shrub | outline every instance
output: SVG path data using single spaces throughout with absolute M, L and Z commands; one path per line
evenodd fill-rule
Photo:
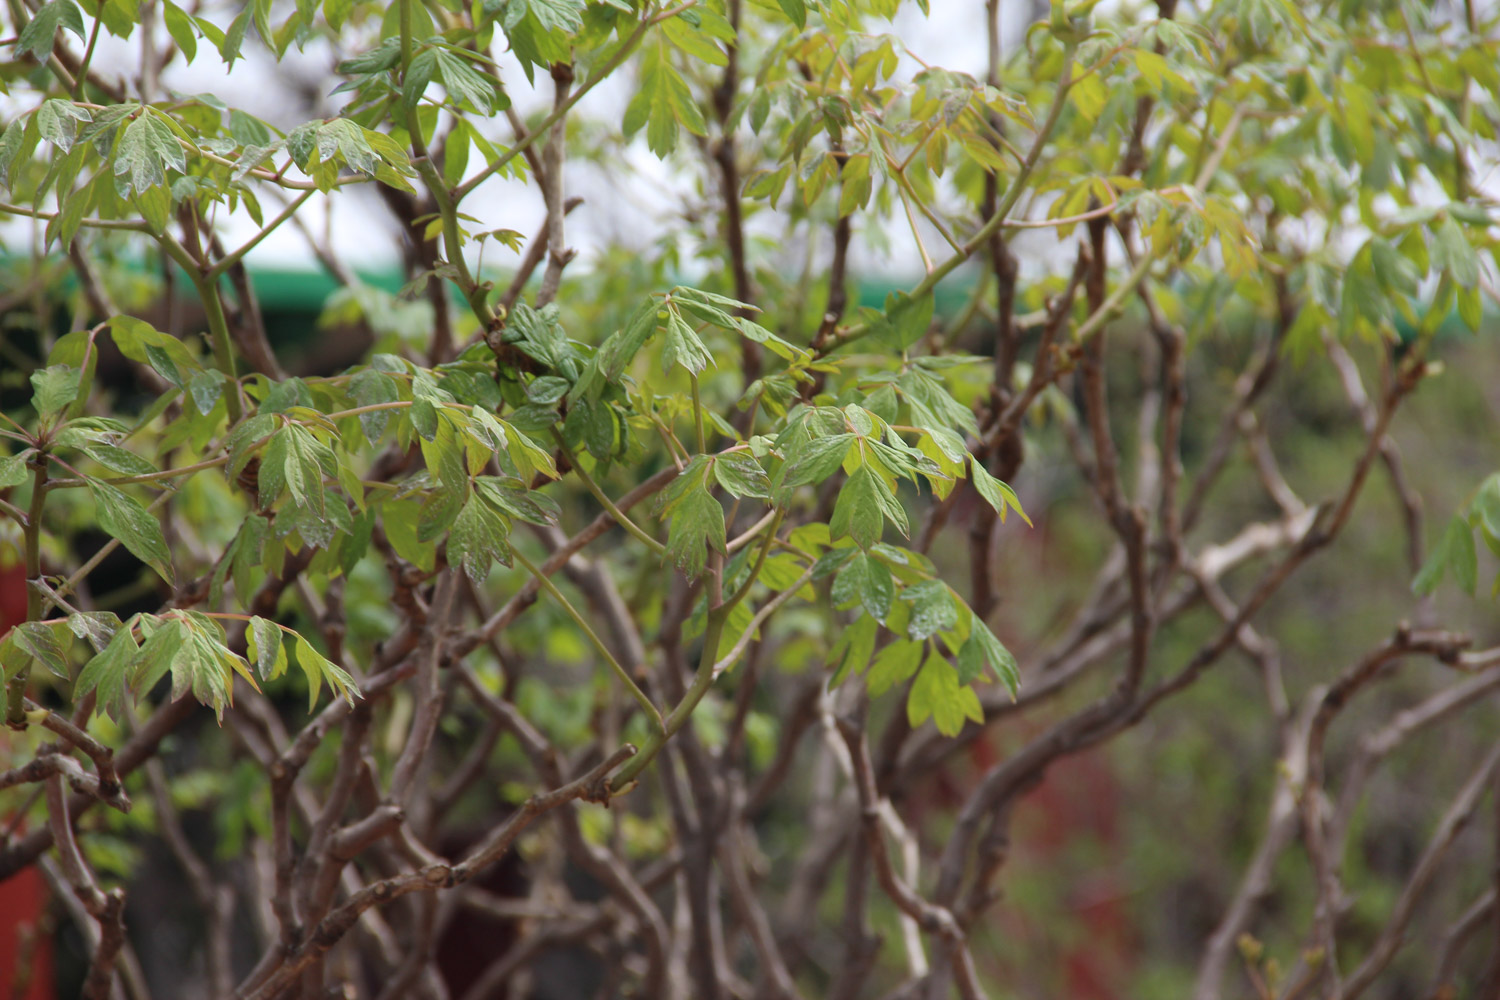
M 33 249 L 8 257 L 3 512 L 24 569 L 25 613 L 0 642 L 11 734 L 0 879 L 38 865 L 88 943 L 84 995 L 355 996 L 855 996 L 1120 995 L 1145 988 L 1218 997 L 1233 965 L 1259 995 L 1410 995 L 1500 973 L 1464 946 L 1496 907 L 1484 848 L 1459 837 L 1500 767 L 1493 739 L 1464 722 L 1500 682 L 1500 652 L 1475 652 L 1430 596 L 1445 574 L 1474 590 L 1478 538 L 1500 553 L 1500 484 L 1430 442 L 1408 473 L 1397 413 L 1430 377 L 1446 319 L 1480 327 L 1496 218 L 1482 184 L 1500 85 L 1493 19 L 1401 3 L 1318 5 L 1252 0 L 1102 11 L 1058 2 L 1007 49 L 996 1 L 952 23 L 989 39 L 983 76 L 931 67 L 887 29 L 895 2 L 536 0 L 252 3 L 217 13 L 196 4 L 11 0 L 0 208 Z M 684 209 L 668 239 L 576 263 L 569 232 L 576 168 L 587 163 L 670 186 Z M 247 262 L 263 239 L 300 228 L 339 284 L 315 358 L 266 321 Z M 184 64 L 276 65 L 332 63 L 336 92 L 274 122 L 169 85 Z M 1388 833 L 1412 843 L 1388 864 L 1360 840 L 1386 815 L 1379 767 L 1405 739 L 1440 722 L 1455 749 Z M 406 285 L 396 296 L 359 276 L 307 221 L 370 211 L 372 189 L 396 223 Z M 1116 878 L 1150 883 L 1137 911 L 1067 901 L 1083 838 L 1025 839 L 1027 814 L 1095 838 Z M 923 277 L 871 300 L 868 244 L 917 251 Z M 1073 757 L 1103 769 L 1067 772 L 1107 816 L 1027 793 Z M 1359 500 L 1378 481 L 1399 501 L 1402 552 L 1344 537 L 1393 529 Z M 1450 522 L 1424 568 L 1423 489 L 1452 482 L 1433 498 Z M 146 914 L 167 879 L 183 889 L 158 903 L 194 943 L 183 956 Z M 491 180 L 541 202 L 545 224 L 527 236 Z M 1011 912 L 1043 914 L 1055 942 L 1031 951 Z M 622 122 L 598 117 L 585 96 L 629 89 Z M 1142 760 L 1215 774 L 1187 790 Z M 1161 902 L 1172 887 L 1207 899 L 1199 918 Z M 131 42 L 134 63 L 110 69 L 108 36 Z M 1432 879 L 1449 853 L 1462 876 L 1440 894 Z M 1157 855 L 1117 826 L 1114 794 Z M 1419 657 L 1439 665 L 1414 679 L 1394 668 Z M 1400 950 L 1431 912 L 1420 955 Z

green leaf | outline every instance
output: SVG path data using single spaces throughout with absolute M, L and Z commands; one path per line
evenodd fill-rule
M 1462 227 L 1450 213 L 1445 216 L 1442 222 L 1433 233 L 1432 258 L 1433 268 L 1438 271 L 1447 270 L 1452 276 L 1455 283 L 1464 289 L 1477 285 L 1479 274 L 1477 256 Z
M 704 569 L 707 562 L 707 546 L 727 555 L 726 531 L 722 507 L 703 486 L 699 485 L 685 494 L 671 509 L 666 556 L 690 578 L 696 578 Z
M 751 341 L 765 345 L 773 353 L 785 360 L 804 360 L 810 357 L 808 351 L 785 340 L 769 330 L 746 318 L 737 316 L 733 318 L 734 328 Z
M 389 375 L 371 368 L 365 368 L 356 373 L 350 380 L 349 393 L 359 407 L 370 406 L 394 402 L 400 399 L 397 384 Z M 382 435 L 392 413 L 392 409 L 381 409 L 359 414 L 359 420 L 367 440 L 372 444 L 376 443 Z
M 92 116 L 88 110 L 62 99 L 52 99 L 43 103 L 36 111 L 35 119 L 40 137 L 56 146 L 64 153 L 70 151 L 77 137 L 79 122 L 92 122 Z
M 66 652 L 50 622 L 28 621 L 16 625 L 11 633 L 13 640 L 17 647 L 61 680 L 70 680 L 70 671 L 67 663 Z M 60 621 L 55 624 L 65 624 Z
M 829 524 L 831 538 L 835 540 L 847 536 L 852 538 L 862 548 L 867 549 L 879 541 L 883 532 L 887 496 L 894 501 L 889 488 L 872 470 L 868 464 L 862 464 L 849 478 L 839 493 Z
M 32 661 L 32 657 L 17 644 L 15 630 L 7 630 L 0 638 L 0 674 L 6 682 L 27 668 Z
M 188 381 L 188 392 L 200 414 L 209 415 L 223 394 L 223 375 L 216 371 L 205 370 L 194 374 Z
M 1433 593 L 1444 575 L 1451 569 L 1463 590 L 1472 596 L 1477 582 L 1477 553 L 1471 526 L 1462 515 L 1455 515 L 1448 524 L 1438 544 L 1431 552 L 1412 584 L 1413 592 L 1422 597 Z
M 793 446 L 788 452 L 787 460 L 777 477 L 779 490 L 789 490 L 799 486 L 825 481 L 839 470 L 854 441 L 852 432 L 822 437 L 810 437 Z
M 921 367 L 913 367 L 898 377 L 896 384 L 911 406 L 913 423 L 934 434 L 943 429 L 955 428 L 969 434 L 977 433 L 977 423 L 972 409 L 959 403 L 939 380 Z
M 497 477 L 482 477 L 474 481 L 476 490 L 485 500 L 513 518 L 537 525 L 556 525 L 559 521 L 561 512 L 555 501 L 543 493 L 515 486 Z
M 271 680 L 283 675 L 287 665 L 287 656 L 283 642 L 283 631 L 277 624 L 259 616 L 252 616 L 246 636 L 248 652 L 255 662 L 257 673 L 262 680 Z
M 954 628 L 958 622 L 958 610 L 956 602 L 948 586 L 940 580 L 927 580 L 908 587 L 901 594 L 901 600 L 911 605 L 908 634 L 913 640 L 924 640 L 942 631 Z
M 1456 294 L 1457 306 L 1460 317 L 1470 330 L 1477 333 L 1483 323 L 1484 309 L 1481 289 L 1477 283 L 1472 287 L 1458 289 Z
M 101 442 L 95 442 L 82 446 L 81 450 L 89 457 L 104 467 L 127 476 L 139 476 L 150 475 L 159 471 L 153 464 L 126 450 L 112 444 Z
M 877 654 L 866 678 L 866 683 L 871 696 L 879 696 L 895 685 L 905 681 L 915 674 L 921 662 L 923 644 L 905 639 L 899 639 L 889 644 Z
M 330 450 L 315 439 L 309 431 L 298 425 L 290 424 L 273 434 L 265 450 L 258 477 L 260 507 L 267 508 L 276 501 L 284 490 L 289 492 L 295 506 L 305 506 L 319 514 L 324 512 L 322 477 L 324 472 L 336 473 L 336 462 Z
M 87 486 L 96 504 L 96 518 L 101 528 L 119 541 L 131 553 L 154 569 L 169 583 L 173 582 L 172 560 L 160 525 L 155 516 L 141 503 L 119 489 L 95 479 L 87 479 Z
M 975 678 L 986 660 L 993 668 L 1014 699 L 1020 687 L 1020 675 L 1019 666 L 1015 658 L 986 625 L 975 615 L 972 625 L 970 636 L 959 652 L 961 682 L 967 683 Z M 979 666 L 971 676 L 967 664 L 978 660 Z M 966 654 L 972 644 L 977 647 Z
M 1022 508 L 1018 498 L 1013 489 L 1005 483 L 990 475 L 979 460 L 970 455 L 969 465 L 972 482 L 981 496 L 998 514 L 1002 524 L 1005 520 L 1009 509 L 1013 508 L 1029 526 L 1033 526 L 1031 521 Z
M 188 620 L 177 619 L 164 624 L 163 631 L 171 630 L 179 633 L 179 648 L 170 659 L 172 682 L 170 697 L 175 701 L 190 692 L 202 704 L 212 708 L 221 720 L 224 706 L 232 700 L 232 668 L 229 661 L 233 655 L 210 635 Z
M 117 146 L 114 170 L 117 190 L 122 197 L 128 197 L 132 192 L 141 193 L 166 182 L 168 167 L 181 173 L 186 171 L 185 154 L 172 130 L 153 113 L 144 110 L 124 128 Z
M 243 41 L 251 19 L 251 11 L 248 4 L 232 21 L 228 29 L 224 32 L 222 40 L 218 45 L 222 57 L 230 70 L 235 62 L 239 57 Z M 205 23 L 200 19 L 197 23 L 202 27 Z
M 570 33 L 577 31 L 583 26 L 583 15 L 586 5 L 585 0 L 528 0 L 526 7 L 546 31 L 555 30 Z
M 26 129 L 21 118 L 14 118 L 0 134 L 0 185 L 8 185 L 12 184 L 11 169 L 20 154 L 26 139 Z
M 803 0 L 777 0 L 778 4 L 787 17 L 800 30 L 806 27 L 806 8 Z
M 885 622 L 895 596 L 895 584 L 889 569 L 879 559 L 861 550 L 843 567 L 835 581 L 831 594 L 836 605 L 844 609 L 858 602 L 876 621 Z
M 26 464 L 26 459 L 32 452 L 28 449 L 15 455 L 9 456 L 0 456 L 0 488 L 10 487 L 20 485 L 28 480 L 29 474 Z
M 191 63 L 196 55 L 197 32 L 190 16 L 171 0 L 164 0 L 164 21 L 170 36 L 180 49 L 186 62 Z
M 493 559 L 509 565 L 511 559 L 508 539 L 510 527 L 503 513 L 477 493 L 465 504 L 450 528 L 447 551 L 450 564 L 459 564 L 477 586 L 487 578 Z
M 381 523 L 393 548 L 400 557 L 427 572 L 431 572 L 435 564 L 435 545 L 430 542 L 423 543 L 418 540 L 418 530 L 421 506 L 414 501 L 400 502 L 387 501 L 381 505 Z
M 401 102 L 401 109 L 404 115 L 408 115 L 415 111 L 437 68 L 437 57 L 434 49 L 424 48 L 413 57 L 407 67 L 404 79 Z
M 111 335 L 122 353 L 131 360 L 149 365 L 166 379 L 180 388 L 186 387 L 194 372 L 201 370 L 201 366 L 183 342 L 157 330 L 145 321 L 130 316 L 118 315 L 110 319 Z
M 724 51 L 714 41 L 711 36 L 690 24 L 685 12 L 675 17 L 670 18 L 661 24 L 662 34 L 687 57 L 703 65 L 723 66 L 727 65 L 728 59 Z
M 560 477 L 551 453 L 537 445 L 532 439 L 516 430 L 513 425 L 500 420 L 501 427 L 506 431 L 508 441 L 507 452 L 519 471 L 521 480 L 529 481 L 535 474 L 542 474 L 551 480 Z
M 373 176 L 378 166 L 378 158 L 371 145 L 364 128 L 349 119 L 336 118 L 318 127 L 316 134 L 316 146 L 320 159 L 324 162 L 342 162 L 352 169 Z
M 98 703 L 111 718 L 118 718 L 125 706 L 125 698 L 140 648 L 133 634 L 134 617 L 130 624 L 123 626 L 116 631 L 105 650 L 89 660 L 80 673 L 74 686 L 73 696 L 75 701 L 96 690 Z
M 466 103 L 482 115 L 488 117 L 494 113 L 496 97 L 496 81 L 480 72 L 466 59 L 440 48 L 434 48 L 438 76 L 451 97 L 457 102 Z
M 30 380 L 34 390 L 32 404 L 40 416 L 46 418 L 60 413 L 77 398 L 81 375 L 81 369 L 64 365 L 55 365 L 32 372 Z
M 637 309 L 621 329 L 610 336 L 600 348 L 597 358 L 602 366 L 605 377 L 609 382 L 617 382 L 636 355 L 656 331 L 658 318 L 659 304 L 649 296 Z M 570 401 L 580 397 L 585 383 L 582 379 L 569 394 Z
M 211 604 L 218 606 L 223 598 L 223 586 L 226 579 L 232 577 L 237 595 L 244 601 L 254 593 L 252 573 L 262 567 L 264 546 L 269 530 L 269 521 L 259 513 L 251 513 L 243 521 L 211 576 L 209 596 Z
M 553 303 L 538 310 L 519 302 L 508 319 L 504 341 L 548 368 L 567 374 L 575 374 L 578 357 L 561 324 L 559 308 Z
M 712 363 L 712 356 L 696 332 L 688 325 L 674 305 L 668 311 L 668 319 L 665 329 L 666 333 L 662 357 L 662 369 L 664 373 L 677 363 L 694 374 L 698 374 Z
M 293 633 L 294 654 L 298 665 L 306 677 L 309 689 L 309 713 L 315 708 L 321 685 L 324 681 L 340 695 L 351 701 L 360 696 L 357 685 L 348 673 L 320 653 L 300 634 Z
M 869 615 L 862 615 L 846 628 L 840 630 L 839 637 L 829 655 L 829 663 L 836 665 L 835 675 L 829 681 L 829 687 L 836 687 L 851 673 L 863 673 L 874 651 L 878 627 L 876 619 Z
M 716 480 L 726 491 L 736 498 L 751 497 L 762 499 L 770 499 L 770 480 L 753 455 L 744 451 L 734 451 L 717 456 L 714 462 L 713 469 Z
M 343 61 L 337 65 L 337 72 L 347 75 L 366 75 L 384 72 L 397 66 L 401 57 L 400 38 L 391 37 L 386 39 L 377 47 Z
M 874 332 L 897 349 L 905 351 L 926 335 L 931 324 L 934 307 L 934 297 L 930 292 L 915 299 L 903 292 L 893 292 L 886 298 L 884 315 Z
M 81 13 L 73 0 L 51 0 L 37 11 L 21 31 L 17 40 L 17 51 L 27 53 L 40 62 L 45 62 L 53 49 L 55 35 L 59 28 L 65 28 L 74 32 L 80 39 L 84 39 L 84 28 Z
M 955 669 L 934 650 L 929 656 L 912 686 L 907 703 L 908 722 L 914 729 L 931 717 L 940 733 L 950 737 L 958 735 L 967 719 L 982 724 L 983 714 L 976 694 L 971 688 L 960 686 Z
M 274 48 L 275 34 L 270 24 L 271 0 L 249 0 L 248 6 L 257 32 L 266 46 Z
M 676 148 L 679 126 L 696 135 L 706 135 L 706 126 L 701 112 L 686 83 L 673 67 L 658 57 L 647 62 L 642 72 L 641 88 L 627 107 L 622 128 L 628 138 L 647 125 L 648 148 L 659 157 L 664 158 Z
M 409 412 L 413 427 L 422 438 L 430 442 L 435 438 L 438 428 L 438 420 L 435 406 L 432 400 L 426 397 L 419 396 L 413 399 Z
M 566 379 L 556 376 L 543 376 L 533 380 L 526 388 L 527 399 L 532 403 L 543 406 L 552 406 L 561 400 L 568 392 L 570 385 Z
M 231 109 L 229 113 L 229 133 L 241 146 L 258 147 L 270 146 L 274 141 L 274 135 L 268 126 L 258 118 L 238 109 Z

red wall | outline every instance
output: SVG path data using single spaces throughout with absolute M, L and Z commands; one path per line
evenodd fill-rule
M 30 868 L 0 883 L 0 996 L 15 997 L 15 981 L 25 965 L 29 967 L 30 990 L 19 996 L 24 1000 L 51 1000 L 55 997 L 50 936 L 40 926 L 46 903 L 46 890 L 38 870 Z M 25 618 L 26 603 L 24 570 L 15 552 L 0 552 L 0 634 Z M 9 767 L 21 762 L 13 758 L 9 730 L 0 727 L 0 766 Z M 8 827 L 10 817 L 0 815 L 0 822 Z

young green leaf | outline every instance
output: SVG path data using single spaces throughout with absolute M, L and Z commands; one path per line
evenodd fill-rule
M 803 439 L 789 449 L 785 462 L 777 477 L 778 490 L 789 490 L 799 486 L 825 481 L 840 469 L 854 441 L 853 433 L 843 433 L 829 436 L 816 436 Z
M 940 733 L 950 737 L 958 735 L 967 719 L 982 724 L 983 713 L 977 696 L 971 687 L 961 686 L 954 668 L 934 650 L 928 657 L 911 688 L 907 704 L 908 722 L 914 729 L 931 717 Z
M 351 702 L 360 696 L 358 686 L 348 673 L 318 652 L 306 638 L 296 633 L 292 633 L 292 642 L 297 663 L 307 679 L 309 690 L 309 713 L 315 708 L 322 682 L 326 682 L 330 688 Z
M 349 392 L 358 407 L 377 406 L 397 401 L 399 397 L 397 384 L 390 376 L 373 368 L 363 368 L 349 380 Z M 389 409 L 375 409 L 359 414 L 359 421 L 368 441 L 373 445 L 381 436 L 393 411 Z
M 778 4 L 789 20 L 800 30 L 806 27 L 806 9 L 804 0 L 777 0 Z
M 901 593 L 901 600 L 911 606 L 907 632 L 912 639 L 922 640 L 955 627 L 958 623 L 958 609 L 953 594 L 942 580 L 928 580 L 908 587 Z
M 0 456 L 0 488 L 17 486 L 27 481 L 30 475 L 26 463 L 27 459 L 32 453 L 30 448 L 15 455 L 5 456 Z
M 864 551 L 858 551 L 838 574 L 830 595 L 840 608 L 860 604 L 874 620 L 884 622 L 895 596 L 895 584 L 889 569 L 878 559 Z
M 50 623 L 38 621 L 27 621 L 15 626 L 12 632 L 12 639 L 19 648 L 55 676 L 63 680 L 69 680 L 70 674 L 66 657 L 67 651 Z
M 31 19 L 21 31 L 16 41 L 17 51 L 30 54 L 37 61 L 45 63 L 53 48 L 55 35 L 61 27 L 71 31 L 81 40 L 85 37 L 81 12 L 73 0 L 50 0 L 32 15 Z
M 546 31 L 560 31 L 566 33 L 578 31 L 583 25 L 582 17 L 586 4 L 581 0 L 527 0 L 526 7 Z
M 662 361 L 663 372 L 669 371 L 673 365 L 679 364 L 694 374 L 700 373 L 712 363 L 712 356 L 697 333 L 682 317 L 675 305 L 669 307 Z
M 447 551 L 450 564 L 459 564 L 476 585 L 482 584 L 488 575 L 493 559 L 509 565 L 511 559 L 508 541 L 510 526 L 505 515 L 477 491 L 464 505 L 450 528 Z
M 840 491 L 829 524 L 831 537 L 835 540 L 847 536 L 852 538 L 862 548 L 867 549 L 880 540 L 884 525 L 884 506 L 882 494 L 890 492 L 888 488 L 872 470 L 869 464 L 862 464 L 849 478 Z
M 744 451 L 732 451 L 718 456 L 714 461 L 713 469 L 716 480 L 728 493 L 737 498 L 751 497 L 762 499 L 770 499 L 770 480 L 753 455 Z
M 73 696 L 76 701 L 91 692 L 97 692 L 97 702 L 110 718 L 118 718 L 125 708 L 125 701 L 140 648 L 133 634 L 136 618 L 132 618 L 130 622 L 118 629 L 104 650 L 87 662 L 80 673 L 74 686 Z
M 991 630 L 975 616 L 969 637 L 958 651 L 957 666 L 960 683 L 967 684 L 979 678 L 987 661 L 993 667 L 998 677 L 1014 697 L 1019 690 L 1020 680 L 1019 665 L 1008 649 L 996 638 Z
M 1463 289 L 1475 286 L 1479 275 L 1477 254 L 1457 220 L 1451 214 L 1446 216 L 1433 232 L 1432 253 L 1432 265 L 1435 271 L 1448 271 L 1457 285 Z
M 132 497 L 115 487 L 94 479 L 87 479 L 87 486 L 96 504 L 96 517 L 101 528 L 121 542 L 127 550 L 154 569 L 169 583 L 173 582 L 172 560 L 161 526 L 154 515 Z
M 81 612 L 70 614 L 66 620 L 68 627 L 74 635 L 87 641 L 98 652 L 103 652 L 121 626 L 120 618 L 112 612 L 105 612 Z
M 167 622 L 162 628 L 177 630 L 180 634 L 180 644 L 176 653 L 169 659 L 172 682 L 170 698 L 175 701 L 190 691 L 199 703 L 214 709 L 216 716 L 222 720 L 223 707 L 232 702 L 233 677 L 229 660 L 233 655 L 210 635 L 189 621 L 180 619 Z
M 262 680 L 271 680 L 283 675 L 287 665 L 287 657 L 283 641 L 283 631 L 277 624 L 259 616 L 252 616 L 246 636 L 248 653 L 254 660 L 257 672 Z
M 441 48 L 434 48 L 437 72 L 450 97 L 459 102 L 465 102 L 487 118 L 495 112 L 496 90 L 495 81 L 479 71 L 466 59 Z
M 1029 527 L 1034 525 L 1024 511 L 1015 492 L 1009 485 L 990 475 L 979 460 L 970 455 L 969 461 L 970 477 L 975 487 L 983 499 L 993 507 L 1003 524 L 1009 510 L 1013 508 Z
M 830 688 L 836 687 L 852 673 L 863 673 L 869 662 L 875 646 L 878 624 L 871 615 L 862 615 L 846 628 L 842 629 L 836 642 L 828 657 L 829 664 L 835 666 L 835 672 L 829 682 Z
M 930 292 L 914 299 L 903 292 L 894 292 L 886 299 L 884 315 L 875 333 L 898 350 L 906 351 L 925 335 L 931 324 L 934 307 L 934 298 Z
M 646 125 L 648 148 L 659 157 L 664 158 L 676 148 L 680 125 L 696 136 L 706 135 L 706 124 L 695 99 L 683 78 L 665 59 L 657 58 L 647 62 L 642 72 L 640 89 L 627 107 L 622 128 L 627 138 Z
M 97 441 L 80 445 L 80 449 L 94 461 L 107 468 L 126 476 L 142 476 L 154 474 L 159 471 L 153 464 L 127 450 L 106 442 Z
M 180 173 L 186 172 L 186 161 L 184 152 L 172 130 L 152 112 L 143 109 L 140 114 L 123 129 L 116 152 L 114 169 L 117 187 L 122 197 L 127 197 L 133 192 L 138 194 L 165 183 L 169 168 Z
M 1468 594 L 1473 595 L 1477 582 L 1477 554 L 1472 529 L 1463 515 L 1455 515 L 1448 524 L 1438 544 L 1432 550 L 1413 582 L 1412 589 L 1420 597 L 1433 593 L 1445 574 L 1451 569 L 1460 587 Z
M 79 107 L 69 100 L 52 99 L 43 103 L 36 111 L 35 119 L 41 138 L 51 143 L 64 153 L 70 152 L 76 139 L 80 122 L 85 123 L 92 121 L 92 115 L 87 109 Z
M 50 417 L 59 413 L 77 398 L 82 373 L 78 368 L 62 365 L 55 365 L 32 372 L 30 379 L 33 389 L 32 405 L 41 417 Z
M 163 12 L 165 24 L 169 34 L 180 50 L 186 62 L 191 63 L 196 54 L 197 31 L 190 16 L 171 0 L 164 0 Z
M 700 485 L 685 494 L 671 509 L 666 556 L 690 578 L 700 575 L 707 564 L 707 548 L 711 547 L 721 553 L 728 553 L 723 509 L 706 488 Z
M 905 639 L 898 639 L 888 645 L 876 655 L 867 675 L 866 682 L 870 694 L 877 697 L 897 684 L 905 681 L 915 674 L 921 662 L 923 643 Z

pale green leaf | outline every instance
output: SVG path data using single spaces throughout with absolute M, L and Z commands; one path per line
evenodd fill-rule
M 723 509 L 706 489 L 700 486 L 689 491 L 672 509 L 665 555 L 690 578 L 698 576 L 705 569 L 709 547 L 721 553 L 728 552 Z
M 32 405 L 41 417 L 50 417 L 59 413 L 76 399 L 82 373 L 78 368 L 64 365 L 55 365 L 34 371 L 30 377 L 33 391 Z
M 160 524 L 152 513 L 137 500 L 115 487 L 94 479 L 88 479 L 87 484 L 96 506 L 96 517 L 101 529 L 120 541 L 128 551 L 153 568 L 170 583 L 174 580 L 171 556 Z

